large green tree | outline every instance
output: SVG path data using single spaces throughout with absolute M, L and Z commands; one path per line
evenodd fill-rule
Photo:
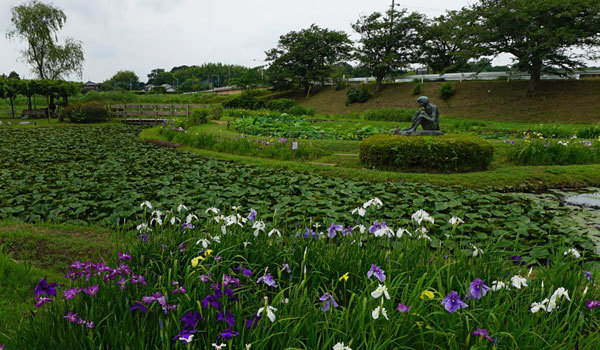
M 418 50 L 419 62 L 425 64 L 436 73 L 454 72 L 459 71 L 466 67 L 469 57 L 463 54 L 464 50 L 469 44 L 468 37 L 462 30 L 466 22 L 466 18 L 460 13 L 456 11 L 450 11 L 443 15 L 432 19 L 428 19 L 425 26 L 421 27 L 421 43 Z
M 277 89 L 284 89 L 302 87 L 308 96 L 312 87 L 316 84 L 322 84 L 329 78 L 334 66 L 348 58 L 352 48 L 350 39 L 345 32 L 325 29 L 312 24 L 311 27 L 298 31 L 292 31 L 280 37 L 277 47 L 265 52 L 267 57 L 266 61 L 271 63 L 268 69 L 269 82 Z
M 119 71 L 109 79 L 105 81 L 101 84 L 101 90 L 106 91 L 115 89 L 130 90 L 136 90 L 144 86 L 140 82 L 138 76 L 132 71 Z
M 40 79 L 59 79 L 75 73 L 80 77 L 84 57 L 81 42 L 68 38 L 62 46 L 57 41 L 57 33 L 63 26 L 66 20 L 66 16 L 63 11 L 50 5 L 34 0 L 25 4 L 13 7 L 11 20 L 15 28 L 7 33 L 7 37 L 21 39 L 27 43 L 27 48 L 22 51 L 23 59 L 32 66 L 33 70 Z
M 419 34 L 425 20 L 421 14 L 415 13 L 408 13 L 406 9 L 396 10 L 393 6 L 385 14 L 376 11 L 370 15 L 361 17 L 351 26 L 360 36 L 354 57 L 359 61 L 360 65 L 367 68 L 376 79 L 376 92 L 379 92 L 384 78 L 394 72 L 406 67 L 416 59 L 417 50 L 421 41 Z
M 513 54 L 518 69 L 529 72 L 531 76 L 528 91 L 532 93 L 539 89 L 541 72 L 545 70 L 558 73 L 584 66 L 584 59 L 594 58 L 594 51 L 590 49 L 600 44 L 600 0 L 543 0 L 538 1 L 524 0 L 480 0 L 479 2 L 462 10 L 470 20 L 470 25 L 463 27 L 470 34 L 472 45 L 471 56 L 474 57 L 504 53 Z

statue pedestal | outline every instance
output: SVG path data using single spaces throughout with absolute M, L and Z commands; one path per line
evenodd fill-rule
M 397 136 L 441 136 L 445 134 L 442 131 L 438 130 L 418 130 L 414 131 L 399 131 L 397 134 L 396 132 L 392 135 Z

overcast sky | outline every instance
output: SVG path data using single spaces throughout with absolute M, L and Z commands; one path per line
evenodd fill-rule
M 63 10 L 68 20 L 59 35 L 60 42 L 69 37 L 82 41 L 85 58 L 82 81 L 102 82 L 121 70 L 133 70 L 143 82 L 147 80 L 147 75 L 154 67 L 168 70 L 177 65 L 199 65 L 210 62 L 256 66 L 263 64 L 265 51 L 276 46 L 279 35 L 309 27 L 313 23 L 323 27 L 352 33 L 351 23 L 356 21 L 360 15 L 367 15 L 375 11 L 384 11 L 392 4 L 390 0 L 176 0 L 53 0 L 53 5 Z M 15 71 L 23 77 L 34 78 L 30 67 L 20 59 L 20 51 L 25 47 L 24 43 L 7 39 L 5 33 L 12 28 L 10 8 L 25 2 L 24 0 L 0 0 L 0 74 Z M 474 0 L 424 0 L 395 1 L 402 7 L 431 16 L 438 16 L 448 10 L 457 10 L 474 2 Z M 504 59 L 499 63 L 506 64 L 510 60 Z

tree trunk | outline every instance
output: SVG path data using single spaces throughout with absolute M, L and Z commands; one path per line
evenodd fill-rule
M 382 82 L 384 77 L 383 76 L 381 77 L 376 77 L 376 81 L 375 92 L 376 96 L 381 91 L 382 87 Z
M 31 110 L 32 108 L 31 96 L 29 94 L 27 97 L 28 107 L 28 109 Z
M 530 75 L 530 79 L 528 87 L 527 95 L 529 96 L 533 95 L 538 91 L 540 87 L 541 77 L 541 62 L 539 63 L 535 63 L 531 66 L 530 67 L 529 71 Z
M 310 97 L 311 85 L 307 85 L 306 87 L 305 85 L 305 91 L 307 100 Z
M 69 96 L 65 95 L 63 97 L 63 107 L 66 107 L 68 104 L 68 97 Z
M 10 100 L 11 109 L 12 113 L 12 117 L 15 118 L 14 102 L 14 98 L 12 97 L 9 98 Z

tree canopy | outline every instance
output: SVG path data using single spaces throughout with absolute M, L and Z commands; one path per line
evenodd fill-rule
M 109 79 L 105 81 L 101 84 L 101 90 L 105 91 L 112 90 L 116 88 L 124 90 L 137 90 L 143 87 L 143 85 L 139 80 L 138 76 L 132 71 L 119 71 Z
M 385 77 L 395 71 L 408 67 L 408 65 L 416 60 L 416 53 L 421 41 L 419 33 L 424 24 L 425 19 L 423 15 L 416 13 L 408 14 L 406 8 L 398 11 L 392 7 L 385 15 L 379 12 L 375 12 L 370 15 L 362 17 L 351 27 L 361 36 L 354 56 L 358 60 L 360 65 L 366 67 L 376 79 L 376 92 L 380 91 L 382 82 Z
M 295 87 L 304 87 L 305 93 L 310 94 L 310 88 L 316 84 L 323 84 L 329 77 L 334 65 L 348 58 L 351 51 L 351 42 L 347 34 L 341 31 L 335 31 L 321 28 L 313 24 L 311 27 L 298 31 L 292 31 L 280 37 L 277 47 L 265 52 L 267 57 L 266 61 L 271 63 L 268 69 L 269 82 L 277 89 L 285 89 Z
M 40 79 L 59 79 L 74 73 L 81 77 L 81 70 L 84 58 L 81 42 L 67 38 L 63 46 L 57 43 L 57 33 L 63 26 L 66 21 L 66 16 L 63 11 L 50 5 L 34 0 L 26 4 L 16 6 L 11 9 L 12 16 L 11 20 L 15 28 L 7 33 L 8 38 L 17 38 L 27 42 L 27 48 L 22 51 L 23 59 L 32 66 L 33 70 Z
M 574 67 L 584 67 L 583 58 L 594 59 L 594 53 L 590 48 L 600 44 L 600 2 L 596 0 L 546 0 L 542 1 L 520 0 L 480 0 L 479 2 L 461 11 L 468 19 L 468 24 L 461 28 L 469 35 L 470 51 L 470 57 L 491 56 L 503 53 L 513 54 L 518 69 L 529 72 L 531 76 L 528 91 L 533 92 L 539 88 L 542 69 L 560 74 L 559 68 L 568 71 Z M 572 49 L 580 49 L 580 53 Z

